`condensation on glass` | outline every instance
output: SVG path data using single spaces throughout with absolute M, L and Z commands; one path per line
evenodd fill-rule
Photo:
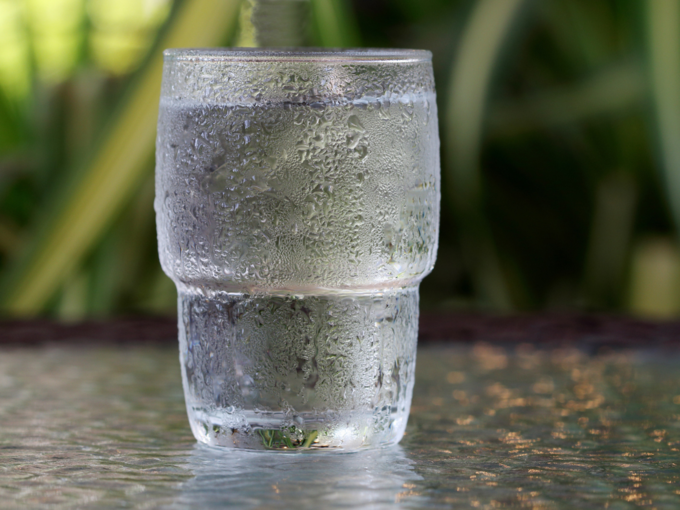
M 192 430 L 199 441 L 214 445 L 254 449 L 357 449 L 396 443 L 403 437 L 413 389 L 418 317 L 418 284 L 433 267 L 437 247 L 440 201 L 440 168 L 436 102 L 430 52 L 410 50 L 318 50 L 182 49 L 166 50 L 158 126 L 155 204 L 161 265 L 178 287 L 180 355 L 187 407 Z

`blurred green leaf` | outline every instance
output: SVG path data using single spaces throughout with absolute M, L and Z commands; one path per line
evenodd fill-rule
M 0 155 L 10 152 L 18 146 L 22 140 L 22 133 L 25 128 L 23 121 L 19 112 L 19 105 L 15 102 L 9 100 L 0 87 Z
M 316 31 L 316 35 L 320 46 L 327 47 L 357 47 L 361 46 L 359 31 L 349 2 L 345 0 L 311 0 L 311 6 L 313 21 Z
M 12 255 L 20 244 L 20 239 L 19 228 L 8 218 L 0 216 L 0 254 L 7 254 Z
M 136 82 L 124 99 L 118 114 L 112 122 L 108 135 L 95 153 L 78 182 L 69 189 L 57 208 L 51 212 L 50 220 L 35 232 L 27 254 L 16 266 L 10 266 L 2 287 L 3 306 L 8 313 L 25 315 L 38 313 L 60 285 L 88 252 L 135 190 L 141 176 L 148 168 L 145 163 L 153 150 L 162 67 L 161 49 L 169 47 L 213 46 L 219 44 L 234 27 L 240 2 L 236 0 L 186 0 L 181 5 L 155 49 L 152 58 L 143 69 Z
M 663 176 L 666 186 L 666 190 L 671 207 L 676 229 L 680 229 L 680 3 L 676 0 L 655 0 L 644 3 L 647 9 L 647 43 L 652 97 L 657 136 L 657 145 L 663 170 Z
M 87 316 L 88 310 L 88 285 L 90 278 L 89 272 L 80 267 L 65 283 L 63 287 L 58 312 L 59 318 L 65 321 L 74 322 L 82 320 Z
M 680 254 L 677 243 L 670 237 L 651 236 L 638 240 L 632 251 L 631 277 L 629 297 L 629 307 L 635 314 L 658 319 L 675 319 L 680 311 Z
M 477 289 L 487 300 L 500 309 L 510 308 L 512 299 L 510 289 L 494 244 L 493 238 L 482 209 L 481 194 L 480 159 L 488 102 L 494 79 L 511 32 L 528 0 L 480 0 L 475 6 L 465 27 L 451 71 L 447 98 L 448 104 L 446 112 L 447 152 L 451 155 L 448 166 L 448 192 L 459 215 L 463 249 L 471 268 L 476 266 L 475 277 Z
M 537 92 L 528 97 L 517 98 L 493 105 L 490 109 L 489 128 L 489 136 L 517 136 L 533 130 L 564 125 L 585 120 L 597 116 L 609 114 L 619 114 L 632 106 L 640 106 L 646 95 L 646 82 L 642 67 L 635 61 L 630 61 L 612 66 L 608 66 L 582 81 L 575 83 Z
M 584 279 L 585 293 L 588 297 L 589 304 L 603 306 L 611 304 L 618 304 L 624 292 L 623 286 L 625 265 L 630 251 L 631 236 L 635 215 L 635 208 L 637 200 L 635 183 L 630 173 L 620 172 L 610 175 L 602 180 L 596 195 L 596 201 L 586 259 Z

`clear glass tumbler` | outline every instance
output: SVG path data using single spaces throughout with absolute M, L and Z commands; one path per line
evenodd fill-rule
M 349 50 L 173 49 L 165 52 L 156 152 L 156 212 L 161 266 L 177 285 L 181 368 L 190 425 L 198 441 L 213 445 L 252 449 L 358 449 L 397 443 L 404 434 L 413 389 L 418 325 L 419 281 L 432 270 L 436 255 L 440 204 L 440 161 L 436 103 L 430 52 L 410 50 Z

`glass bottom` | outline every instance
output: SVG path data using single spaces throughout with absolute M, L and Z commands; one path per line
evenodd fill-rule
M 198 442 L 224 447 L 281 451 L 327 449 L 348 451 L 394 444 L 402 438 L 408 417 L 414 381 L 418 317 L 418 288 L 412 287 L 367 294 L 276 296 L 217 292 L 207 296 L 182 292 L 179 297 L 180 357 L 187 409 L 192 430 Z
M 189 410 L 189 417 L 192 430 L 198 441 L 213 446 L 258 450 L 333 450 L 352 451 L 398 443 L 403 436 L 409 411 L 392 411 L 387 417 L 370 414 L 346 413 L 337 412 L 323 420 L 318 413 L 297 413 L 292 420 L 288 414 L 280 412 L 273 412 L 265 414 L 247 410 L 239 411 L 239 418 L 245 426 L 232 427 L 233 417 L 217 410 L 207 413 L 202 410 Z

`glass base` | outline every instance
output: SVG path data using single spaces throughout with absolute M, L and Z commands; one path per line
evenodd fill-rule
M 398 443 L 404 435 L 408 412 L 392 412 L 388 417 L 369 415 L 359 416 L 355 413 L 335 413 L 323 420 L 315 413 L 299 413 L 291 420 L 290 416 L 284 413 L 259 413 L 251 411 L 241 411 L 238 418 L 244 422 L 242 427 L 232 427 L 233 417 L 217 410 L 210 413 L 195 409 L 189 411 L 191 428 L 198 441 L 213 446 L 259 450 L 286 450 L 291 451 L 317 449 L 352 451 Z
M 192 430 L 198 441 L 215 446 L 264 450 L 334 449 L 348 451 L 394 444 L 403 436 L 409 412 L 414 380 L 418 316 L 418 289 L 413 287 L 366 294 L 283 296 L 257 295 L 217 292 L 207 297 L 198 294 L 180 293 L 179 300 L 180 357 L 187 409 Z

